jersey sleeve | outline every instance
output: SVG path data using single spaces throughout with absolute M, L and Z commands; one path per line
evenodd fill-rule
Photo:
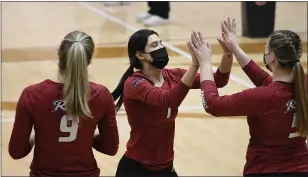
M 222 73 L 219 69 L 218 67 L 216 71 L 214 74 L 214 78 L 216 85 L 218 88 L 222 88 L 227 85 L 229 80 L 230 74 L 230 72 L 226 73 Z
M 119 146 L 119 138 L 116 117 L 115 107 L 113 99 L 108 89 L 104 89 L 106 91 L 102 92 L 101 98 L 105 100 L 103 100 L 103 104 L 101 105 L 101 109 L 104 109 L 104 113 L 103 117 L 99 120 L 98 125 L 99 134 L 94 137 L 93 144 L 93 148 L 102 153 L 108 155 L 114 155 L 117 153 Z
M 17 103 L 15 118 L 9 144 L 9 152 L 10 156 L 14 159 L 20 159 L 28 155 L 31 151 L 33 146 L 31 145 L 29 141 L 33 126 L 34 123 L 29 110 L 27 107 L 25 99 L 27 99 L 26 94 L 27 96 L 26 90 L 24 90 L 21 95 Z
M 148 104 L 156 106 L 165 107 L 175 108 L 179 106 L 184 99 L 185 97 L 188 93 L 190 88 L 180 81 L 169 90 L 161 89 L 163 88 L 156 87 L 147 80 L 142 78 L 136 77 L 131 77 L 126 80 L 126 81 L 124 85 L 124 96 L 129 99 L 132 99 L 141 101 Z
M 206 112 L 214 116 L 242 116 L 257 115 L 263 112 L 265 112 L 268 106 L 268 103 L 273 94 L 268 88 L 264 87 L 260 87 L 248 89 L 231 95 L 219 96 L 217 88 L 214 82 L 206 80 L 201 83 L 201 91 L 202 103 L 204 108 Z
M 257 87 L 261 86 L 265 86 L 271 83 L 272 81 L 272 77 L 265 71 L 261 68 L 252 60 L 246 65 L 246 66 L 242 68 L 243 70 L 249 78 L 254 84 Z
M 216 72 L 214 74 L 214 79 L 216 84 L 218 88 L 222 88 L 227 85 L 230 76 L 230 72 L 228 73 L 224 73 L 220 72 L 219 68 L 217 68 Z M 200 89 L 200 73 L 197 73 L 195 78 L 191 87 L 193 89 Z M 170 69 L 175 71 L 175 73 L 178 73 L 179 77 L 181 77 L 188 71 L 185 69 L 176 68 L 174 69 Z

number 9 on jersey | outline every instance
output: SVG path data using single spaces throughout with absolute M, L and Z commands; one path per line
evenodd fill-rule
M 78 126 L 77 122 L 71 120 L 73 120 L 72 118 L 65 115 L 61 118 L 60 123 L 60 131 L 65 133 L 69 133 L 69 136 L 65 137 L 59 137 L 58 141 L 61 142 L 72 142 L 76 139 L 78 130 Z M 71 126 L 68 126 L 68 121 L 72 121 L 72 122 Z

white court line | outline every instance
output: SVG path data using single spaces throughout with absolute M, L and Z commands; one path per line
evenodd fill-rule
M 138 30 L 138 29 L 122 21 L 114 16 L 109 14 L 102 10 L 94 7 L 84 2 L 77 2 L 87 8 L 93 12 L 98 14 L 103 17 L 112 21 L 129 29 L 134 32 Z M 189 54 L 182 50 L 168 43 L 164 42 L 164 46 L 169 49 L 185 57 L 190 59 L 191 58 L 190 54 Z M 231 80 L 246 87 L 250 88 L 255 87 L 254 85 L 243 80 L 231 74 L 230 77 Z M 218 68 L 214 66 L 213 65 L 213 69 L 215 70 Z
M 14 120 L 14 118 L 2 118 L 2 123 L 11 122 L 15 121 Z

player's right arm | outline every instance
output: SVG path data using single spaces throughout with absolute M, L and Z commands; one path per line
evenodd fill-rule
M 171 90 L 167 90 L 157 87 L 156 87 L 149 81 L 145 79 L 137 77 L 129 77 L 126 81 L 124 85 L 124 96 L 130 99 L 138 100 L 151 105 L 163 107 L 167 107 L 174 108 L 179 107 L 179 106 L 184 99 L 185 97 L 188 93 L 191 85 L 195 77 L 195 74 L 191 74 L 188 70 L 185 75 L 182 78 L 182 80 L 172 87 Z M 186 78 L 190 83 L 186 84 L 184 83 Z M 183 83 L 183 79 L 184 77 L 184 81 Z
M 26 90 L 24 90 L 21 95 L 17 104 L 15 119 L 12 132 L 10 139 L 9 146 L 9 152 L 10 156 L 14 159 L 20 159 L 28 155 L 31 151 L 34 144 L 35 143 L 31 142 L 30 136 L 32 131 L 33 123 L 34 125 L 33 120 L 30 114 L 30 112 L 26 105 L 25 101 L 26 97 Z
M 103 104 L 99 106 L 106 111 L 103 112 L 105 112 L 104 116 L 99 120 L 98 125 L 98 129 L 99 133 L 94 136 L 93 143 L 93 148 L 100 152 L 104 154 L 113 156 L 117 153 L 119 146 L 119 138 L 116 117 L 115 107 L 113 99 L 110 93 L 107 89 L 103 89 L 105 90 L 102 94 Z

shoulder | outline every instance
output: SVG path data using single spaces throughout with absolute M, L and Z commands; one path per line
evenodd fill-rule
M 22 92 L 22 96 L 37 95 L 39 95 L 40 92 L 44 91 L 47 86 L 48 88 L 48 80 L 44 80 L 44 81 L 34 84 L 28 86 L 24 88 Z
M 103 97 L 107 95 L 107 96 L 111 95 L 109 90 L 106 86 L 92 82 L 89 82 L 91 90 L 91 95 L 95 97 L 100 96 L 98 97 Z
M 164 72 L 174 76 L 184 75 L 187 70 L 186 69 L 178 68 L 173 68 L 171 69 L 165 69 L 163 70 Z
M 108 88 L 101 84 L 98 84 L 93 82 L 89 82 L 91 90 L 92 91 L 108 91 L 109 92 Z
M 43 93 L 41 92 L 45 91 L 47 87 L 48 89 L 48 80 L 44 80 L 44 81 L 34 84 L 28 86 L 23 89 L 22 92 L 18 101 L 18 104 L 20 104 L 28 108 L 32 108 L 39 99 L 39 96 Z
M 178 83 L 186 72 L 187 70 L 180 68 L 173 68 L 171 69 L 165 69 L 162 71 L 163 73 L 164 78 L 170 80 L 174 83 Z
M 271 99 L 271 98 L 274 94 L 275 93 L 275 89 L 269 85 L 267 86 L 263 86 L 252 88 L 247 89 L 241 92 L 241 94 L 247 96 L 251 98 L 257 102 L 262 101 L 260 102 L 267 100 L 267 101 Z
M 129 77 L 128 78 L 125 82 L 124 85 L 124 89 L 135 88 L 137 88 L 137 86 L 144 86 L 151 85 L 151 82 L 147 79 L 138 75 L 133 75 Z

